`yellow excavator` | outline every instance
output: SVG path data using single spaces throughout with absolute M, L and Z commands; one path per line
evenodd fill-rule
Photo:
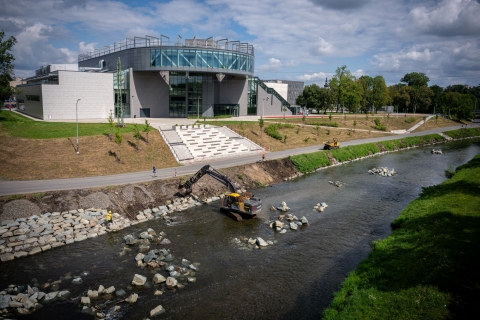
M 339 143 L 337 138 L 333 138 L 333 141 L 329 141 L 325 142 L 324 146 L 324 150 L 337 149 L 341 148 L 340 147 L 340 143 Z
M 213 168 L 209 165 L 205 165 L 187 181 L 179 186 L 179 189 L 185 189 L 185 193 L 186 195 L 192 192 L 192 187 L 199 179 L 205 175 L 209 175 L 216 180 L 228 187 L 229 192 L 227 192 L 222 200 L 222 205 L 220 210 L 228 215 L 236 221 L 240 221 L 244 218 L 249 218 L 256 217 L 256 214 L 261 211 L 262 201 L 258 198 L 254 197 L 252 193 L 245 192 L 240 194 L 236 192 L 235 188 L 230 179 Z

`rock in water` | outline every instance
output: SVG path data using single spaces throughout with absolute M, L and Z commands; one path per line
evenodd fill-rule
M 134 293 L 133 294 L 126 298 L 125 301 L 128 303 L 136 303 L 138 299 L 138 294 Z
M 172 277 L 168 277 L 166 280 L 166 284 L 168 288 L 169 289 L 173 289 L 177 285 L 177 281 L 176 279 Z
M 166 278 L 162 275 L 157 273 L 157 274 L 154 275 L 153 282 L 155 284 L 162 283 L 166 281 Z
M 165 313 L 165 309 L 160 305 L 150 311 L 150 317 L 154 317 L 163 313 L 164 311 Z
M 257 237 L 257 243 L 259 246 L 264 247 L 268 246 L 268 245 L 261 237 Z
M 133 279 L 132 281 L 132 285 L 143 286 L 145 283 L 147 279 L 146 277 L 138 274 L 135 274 Z
M 291 222 L 290 224 L 290 228 L 293 230 L 297 230 L 298 226 L 295 222 Z

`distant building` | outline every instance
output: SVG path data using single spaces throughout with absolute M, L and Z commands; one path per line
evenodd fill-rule
M 283 115 L 283 106 L 287 107 L 286 115 L 296 111 L 289 101 L 293 101 L 288 87 L 286 96 L 282 89 L 269 88 L 266 83 L 254 76 L 254 50 L 253 45 L 225 39 L 215 41 L 212 37 L 205 39 L 180 39 L 172 44 L 168 37 L 162 35 L 161 39 L 154 37 L 135 37 L 95 51 L 78 55 L 78 65 L 48 65 L 37 70 L 34 77 L 27 78 L 22 90 L 23 112 L 42 119 L 74 119 L 78 114 L 78 118 L 107 118 L 111 110 L 117 118 L 123 113 L 124 117 L 184 118 L 189 116 L 210 117 L 221 115 L 244 116 L 249 115 Z M 121 71 L 117 80 L 117 62 L 119 58 L 121 62 Z

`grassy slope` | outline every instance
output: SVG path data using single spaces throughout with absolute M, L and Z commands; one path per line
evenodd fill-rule
M 360 264 L 356 271 L 351 272 L 335 296 L 330 306 L 325 312 L 325 319 L 469 319 L 480 311 L 478 303 L 480 296 L 480 256 L 478 252 L 480 244 L 480 154 L 471 161 L 458 168 L 453 178 L 437 186 L 425 188 L 421 196 L 410 204 L 392 224 L 395 230 L 388 238 L 372 243 L 373 252 Z
M 0 111 L 0 118 L 1 128 L 9 133 L 10 136 L 22 138 L 37 139 L 66 138 L 76 136 L 76 123 L 58 122 L 50 122 L 36 121 L 22 116 L 16 113 L 7 111 Z M 110 128 L 108 123 L 78 123 L 78 132 L 79 136 L 89 136 L 109 134 Z M 133 132 L 133 126 L 127 126 L 124 128 L 119 129 L 121 133 L 129 133 Z M 138 127 L 143 128 L 143 126 Z

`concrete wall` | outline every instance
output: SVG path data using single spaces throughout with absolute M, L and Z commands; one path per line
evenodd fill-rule
M 20 89 L 25 91 L 18 97 L 25 100 L 25 113 L 38 118 L 46 120 L 53 119 L 76 119 L 77 100 L 81 99 L 78 103 L 78 119 L 102 118 L 107 119 L 110 111 L 114 109 L 113 79 L 113 75 L 108 73 L 95 73 L 68 71 L 58 71 L 59 80 L 59 84 L 43 84 L 23 86 Z M 41 102 L 26 100 L 26 94 L 33 94 L 40 95 Z
M 267 87 L 274 89 L 286 100 L 288 99 L 288 84 L 284 83 L 265 82 L 264 82 Z
M 140 108 L 150 108 L 150 117 L 155 118 L 165 118 L 169 117 L 169 87 L 165 81 L 160 75 L 159 72 L 131 72 L 130 91 L 130 96 L 134 95 L 131 113 L 133 115 L 140 118 Z
M 260 117 L 262 115 L 266 116 L 279 115 L 283 115 L 282 107 L 282 103 L 272 94 L 268 94 L 262 87 L 258 86 L 257 101 L 257 113 Z M 288 108 L 284 115 L 290 115 L 292 114 Z M 267 97 L 269 99 L 264 101 Z
M 26 86 L 22 86 L 18 88 L 22 91 L 17 97 L 17 100 L 22 100 L 25 102 L 18 105 L 20 111 L 26 114 L 36 118 L 43 119 L 43 115 L 42 92 L 42 85 L 30 85 Z M 27 95 L 35 95 L 40 97 L 40 101 L 27 100 Z
M 248 83 L 247 78 L 242 78 L 244 77 L 226 75 L 221 82 L 215 81 L 215 104 L 240 104 L 240 116 L 246 116 L 247 114 Z

